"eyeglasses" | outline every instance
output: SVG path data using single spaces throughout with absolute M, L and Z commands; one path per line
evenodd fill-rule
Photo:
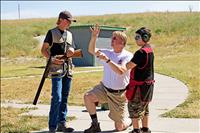
M 140 35 L 136 35 L 135 38 L 135 40 L 137 40 L 141 39 L 141 36 Z

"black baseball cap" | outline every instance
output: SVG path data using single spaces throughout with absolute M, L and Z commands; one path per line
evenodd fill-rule
M 69 11 L 62 11 L 61 13 L 60 11 L 59 18 L 66 19 L 71 21 L 76 22 L 76 19 L 74 19 Z

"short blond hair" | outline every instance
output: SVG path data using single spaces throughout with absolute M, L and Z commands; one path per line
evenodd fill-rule
M 116 36 L 121 38 L 124 42 L 124 45 L 126 45 L 127 41 L 127 36 L 124 32 L 120 31 L 115 31 L 114 30 L 113 35 L 117 35 Z

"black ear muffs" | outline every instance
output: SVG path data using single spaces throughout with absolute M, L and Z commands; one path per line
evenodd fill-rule
M 143 38 L 141 39 L 145 42 L 148 42 L 150 39 L 149 35 L 145 33 L 141 36 Z
M 151 35 L 150 30 L 144 27 L 141 28 L 134 33 L 136 33 L 140 34 L 142 39 L 144 42 L 148 42 L 150 39 Z

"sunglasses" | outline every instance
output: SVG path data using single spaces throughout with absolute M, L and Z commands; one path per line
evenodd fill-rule
M 136 35 L 135 38 L 135 40 L 137 40 L 141 39 L 141 36 L 140 35 Z

